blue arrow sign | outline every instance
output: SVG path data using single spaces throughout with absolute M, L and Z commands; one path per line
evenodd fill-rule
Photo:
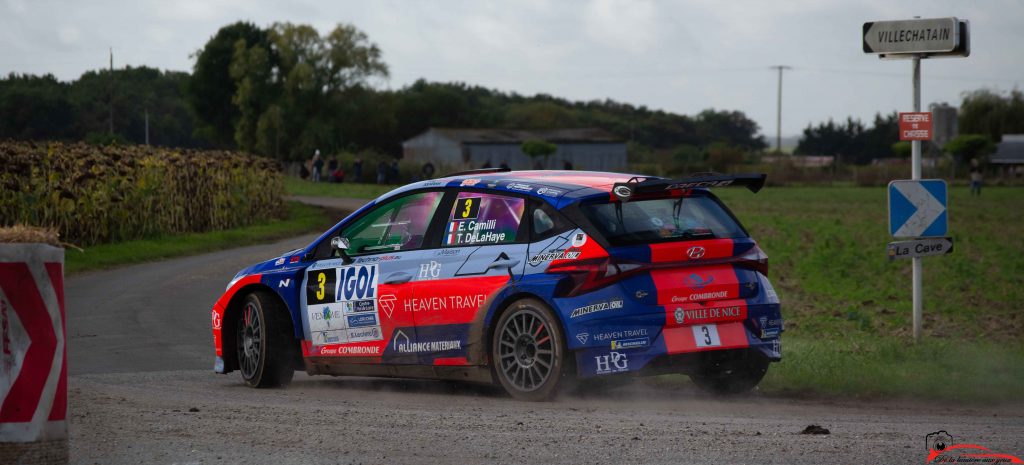
M 899 180 L 890 182 L 888 187 L 889 209 L 889 226 L 890 234 L 895 237 L 938 237 L 947 235 L 947 187 L 944 180 Z

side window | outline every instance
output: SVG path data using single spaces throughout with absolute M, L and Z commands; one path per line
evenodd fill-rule
M 522 198 L 491 194 L 468 192 L 460 192 L 455 201 L 445 229 L 442 241 L 443 246 L 483 245 L 511 243 L 516 242 L 525 208 L 526 200 Z
M 569 223 L 555 209 L 545 202 L 531 201 L 530 208 L 532 221 L 531 234 L 531 242 L 543 239 L 565 231 L 569 228 Z
M 405 196 L 391 201 L 373 210 L 344 229 L 341 235 L 350 241 L 349 255 L 355 256 L 385 251 L 398 251 L 415 249 L 421 246 L 433 215 L 443 196 L 443 192 L 426 192 Z

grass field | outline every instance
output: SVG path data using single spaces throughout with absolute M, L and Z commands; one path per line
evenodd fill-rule
M 354 183 L 316 183 L 287 175 L 284 182 L 286 194 L 293 195 L 323 197 L 337 197 L 363 199 L 373 199 L 400 186 L 394 185 L 362 184 Z
M 200 253 L 270 241 L 275 239 L 289 237 L 308 232 L 319 231 L 326 227 L 330 219 L 322 209 L 293 202 L 288 202 L 288 218 L 263 224 L 219 231 L 164 236 L 141 240 L 126 241 L 89 247 L 82 251 L 66 249 L 66 272 L 71 273 Z
M 740 189 L 717 190 L 770 257 L 770 276 L 781 298 L 787 328 L 783 340 L 784 362 L 774 365 L 762 386 L 769 392 L 813 392 L 874 397 L 894 395 L 976 401 L 1024 399 L 1024 261 L 1024 211 L 1019 206 L 1024 197 L 1024 188 L 986 188 L 982 197 L 971 197 L 966 188 L 952 188 L 949 196 L 950 234 L 955 243 L 952 255 L 923 258 L 924 340 L 916 345 L 911 339 L 911 269 L 910 260 L 888 261 L 885 249 L 888 237 L 886 189 L 882 188 L 768 188 L 755 195 Z

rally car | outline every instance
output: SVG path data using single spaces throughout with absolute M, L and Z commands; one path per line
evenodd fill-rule
M 240 372 L 246 384 L 256 387 L 286 385 L 298 368 L 312 374 L 436 378 L 500 384 L 513 397 L 526 400 L 546 400 L 570 380 L 581 385 L 594 378 L 685 372 L 701 388 L 721 394 L 750 390 L 762 379 L 770 362 L 780 360 L 780 337 L 783 327 L 778 298 L 767 277 L 768 258 L 711 189 L 738 184 L 756 192 L 764 186 L 764 174 L 724 175 L 710 173 L 679 180 L 603 172 L 488 169 L 465 172 L 403 186 L 363 206 L 307 246 L 241 270 L 212 308 L 216 373 Z

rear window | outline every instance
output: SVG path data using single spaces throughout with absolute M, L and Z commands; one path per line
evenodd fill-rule
M 582 212 L 606 239 L 613 245 L 619 245 L 686 240 L 697 240 L 747 237 L 746 232 L 714 198 L 702 196 L 670 198 L 581 205 Z

